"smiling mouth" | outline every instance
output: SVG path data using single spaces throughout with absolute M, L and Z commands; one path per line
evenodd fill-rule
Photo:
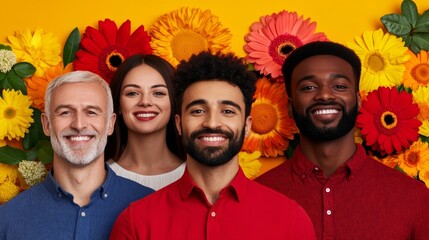
M 86 142 L 90 140 L 91 140 L 92 137 L 88 135 L 79 135 L 77 136 L 66 136 L 67 139 L 72 142 L 78 143 L 82 142 Z
M 335 109 L 322 109 L 318 110 L 315 110 L 313 113 L 313 114 L 318 115 L 324 115 L 335 114 L 339 112 L 339 110 Z

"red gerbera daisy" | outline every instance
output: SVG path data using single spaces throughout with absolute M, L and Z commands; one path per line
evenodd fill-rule
M 76 58 L 73 63 L 75 70 L 87 70 L 98 74 L 110 83 L 111 78 L 119 65 L 127 58 L 135 54 L 152 54 L 152 49 L 150 46 L 150 37 L 144 29 L 143 25 L 139 26 L 131 35 L 131 25 L 130 20 L 125 21 L 118 30 L 118 28 L 115 22 L 108 19 L 103 20 L 105 21 L 99 21 L 99 30 L 89 26 L 86 29 L 81 42 L 79 51 L 76 54 Z
M 372 149 L 378 151 L 382 154 L 392 154 L 394 151 L 399 152 L 406 148 L 410 147 L 411 143 L 417 140 L 419 136 L 418 131 L 421 123 L 417 118 L 419 111 L 418 105 L 412 102 L 412 95 L 404 91 L 399 92 L 396 88 L 381 87 L 376 90 L 371 92 L 367 96 L 367 100 L 363 102 L 357 119 L 356 126 L 361 128 L 361 133 L 366 141 L 366 145 L 371 146 Z

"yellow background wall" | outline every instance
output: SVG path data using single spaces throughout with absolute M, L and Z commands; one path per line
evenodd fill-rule
M 232 50 L 240 56 L 244 56 L 243 45 L 245 44 L 244 37 L 249 31 L 249 26 L 254 22 L 258 21 L 261 16 L 279 12 L 283 10 L 294 11 L 303 16 L 317 22 L 318 26 L 316 31 L 325 32 L 330 40 L 342 43 L 352 41 L 355 36 L 360 36 L 364 31 L 377 29 L 382 27 L 379 17 L 389 13 L 400 13 L 400 7 L 402 0 L 307 0 L 273 0 L 269 1 L 241 0 L 157 0 L 150 1 L 146 0 L 84 0 L 66 1 L 40 0 L 36 1 L 30 0 L 20 0 L 18 1 L 2 1 L 1 7 L 0 34 L 0 43 L 6 43 L 8 35 L 13 35 L 16 30 L 41 28 L 48 32 L 52 32 L 58 36 L 60 43 L 64 43 L 69 33 L 77 26 L 82 34 L 87 26 L 92 26 L 98 29 L 98 20 L 109 18 L 119 25 L 127 19 L 131 20 L 133 30 L 143 24 L 148 31 L 159 16 L 185 6 L 199 8 L 203 10 L 210 9 L 212 13 L 218 17 L 223 26 L 229 28 L 233 34 L 232 45 Z M 414 0 L 420 13 L 429 8 L 429 0 Z

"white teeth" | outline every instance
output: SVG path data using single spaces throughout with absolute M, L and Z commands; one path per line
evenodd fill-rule
M 204 137 L 201 139 L 208 142 L 212 142 L 223 141 L 224 139 L 224 137 Z
M 317 115 L 330 114 L 334 114 L 339 112 L 338 110 L 334 109 L 322 109 L 324 110 L 319 110 L 315 111 L 316 116 Z
M 154 113 L 140 113 L 136 115 L 137 117 L 144 118 L 153 117 L 157 115 Z
M 69 140 L 78 142 L 82 141 L 86 141 L 90 140 L 90 137 L 88 136 L 74 136 L 69 138 L 71 139 Z

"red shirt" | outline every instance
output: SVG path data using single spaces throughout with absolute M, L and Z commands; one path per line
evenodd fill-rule
M 307 211 L 314 225 L 317 239 L 387 239 L 391 240 L 400 239 L 414 239 L 429 240 L 429 190 L 417 181 L 406 176 L 398 171 L 385 166 L 367 156 L 362 146 L 358 144 L 356 153 L 328 179 L 321 170 L 308 160 L 298 146 L 292 158 L 259 177 L 256 181 L 268 186 L 286 195 L 295 200 Z
M 303 209 L 294 201 L 268 188 L 246 178 L 241 169 L 228 187 L 222 190 L 217 201 L 212 206 L 207 200 L 204 193 L 193 181 L 187 170 L 179 180 L 156 192 L 132 204 L 122 212 L 115 224 L 111 234 L 111 239 L 197 239 L 219 240 L 238 239 L 315 239 L 313 227 L 309 218 Z

